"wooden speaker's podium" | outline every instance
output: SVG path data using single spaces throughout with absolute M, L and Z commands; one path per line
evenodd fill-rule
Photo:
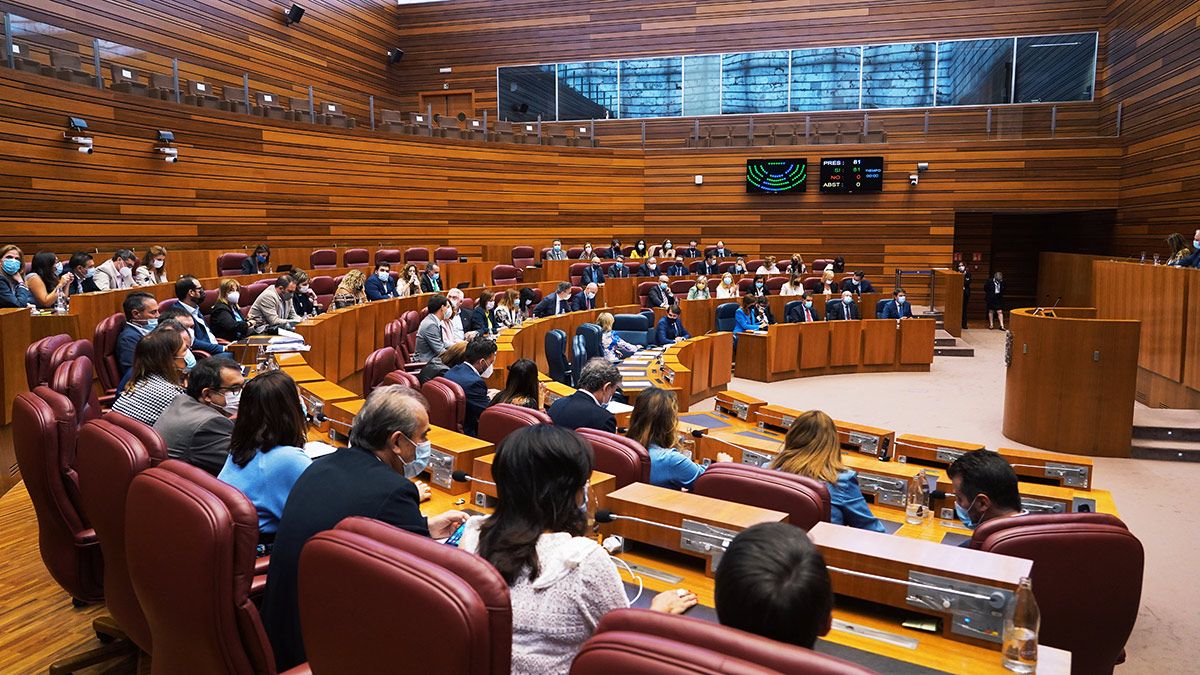
M 1013 310 L 1010 316 L 1011 341 L 1006 348 L 1007 371 L 1003 431 L 1007 438 L 1038 448 L 1088 456 L 1129 457 L 1137 373 L 1140 321 L 1097 319 L 1095 308 L 1057 308 L 1045 311 L 1029 308 Z

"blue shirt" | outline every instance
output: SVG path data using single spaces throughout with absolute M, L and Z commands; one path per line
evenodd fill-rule
M 257 452 L 243 468 L 234 463 L 231 453 L 217 478 L 241 491 L 255 506 L 258 516 L 260 533 L 265 534 L 275 533 L 286 502 L 294 484 L 312 462 L 302 449 L 291 446 L 278 446 L 266 452 Z
M 671 448 L 663 448 L 652 443 L 648 449 L 651 462 L 650 483 L 655 486 L 678 490 L 682 488 L 690 488 L 693 482 L 704 472 L 704 468 L 691 460 L 685 455 Z
M 831 499 L 831 523 L 879 532 L 885 532 L 883 525 L 872 513 L 864 497 L 857 481 L 857 473 L 853 470 L 847 469 L 839 473 L 837 482 L 831 485 L 827 484 Z

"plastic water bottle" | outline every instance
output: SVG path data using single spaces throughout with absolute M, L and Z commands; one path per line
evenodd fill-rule
M 1038 636 L 1040 625 L 1040 613 L 1031 586 L 1031 579 L 1023 576 L 1005 618 L 1003 638 L 1003 665 L 1008 670 L 1019 673 L 1035 673 L 1037 664 Z
M 67 314 L 69 302 L 67 296 L 67 291 L 66 287 L 59 288 L 54 307 L 54 314 Z
M 928 494 L 925 470 L 921 470 L 909 480 L 906 504 L 906 523 L 917 525 L 923 523 L 929 511 L 928 506 Z

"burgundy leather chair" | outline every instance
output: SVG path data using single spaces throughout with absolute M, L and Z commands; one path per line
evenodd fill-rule
M 72 598 L 76 606 L 103 600 L 103 559 L 96 535 L 82 508 L 74 465 L 77 434 L 77 415 L 69 399 L 45 386 L 38 386 L 33 391 L 20 393 L 13 402 L 12 432 L 14 449 L 21 474 L 33 505 L 39 528 L 39 548 L 43 562 L 53 578 Z
M 151 466 L 156 466 L 168 458 L 168 450 L 164 440 L 153 427 L 118 412 L 109 412 L 105 414 L 100 418 L 128 432 L 141 443 L 148 453 Z
M 579 286 L 582 281 L 582 272 L 590 266 L 590 262 L 584 262 L 582 263 L 572 263 L 569 267 L 568 272 L 569 280 L 573 286 Z
M 748 273 L 752 275 L 756 273 L 756 272 L 759 267 L 764 265 L 765 261 L 764 259 L 751 259 L 746 261 L 746 266 Z
M 49 371 L 52 376 L 62 364 L 80 357 L 87 357 L 92 363 L 94 368 L 96 362 L 94 350 L 91 341 L 86 339 L 81 339 L 68 342 L 62 345 L 52 353 L 49 363 Z
M 385 376 L 379 386 L 385 386 L 393 384 L 398 384 L 406 386 L 419 391 L 421 387 L 418 377 L 411 372 L 400 370 L 393 370 Z
M 658 284 L 658 281 L 646 281 L 638 284 L 637 289 L 637 296 L 638 304 L 642 307 L 649 307 L 649 296 L 650 290 Z
M 512 285 L 518 283 L 522 275 L 520 270 L 517 266 L 500 264 L 493 267 L 491 275 L 493 285 Z
M 825 259 L 814 259 L 810 267 L 811 271 L 816 272 L 823 272 L 826 267 L 832 265 L 832 261 Z
M 236 252 L 227 252 L 218 256 L 217 261 L 217 266 L 218 276 L 236 276 L 242 274 L 242 263 L 248 258 L 248 254 Z
M 125 326 L 126 320 L 123 314 L 117 313 L 103 319 L 94 329 L 93 344 L 97 358 L 94 364 L 97 372 L 97 376 L 106 397 L 115 398 L 116 389 L 122 376 L 116 353 L 117 340 Z
M 428 247 L 410 247 L 404 251 L 403 257 L 404 263 L 428 263 L 430 260 L 430 253 Z
M 862 675 L 874 672 L 860 666 L 798 646 L 783 643 L 708 621 L 640 609 L 622 609 L 609 612 L 601 620 L 593 636 L 584 644 L 572 665 L 571 675 L 609 675 L 615 673 L 690 674 L 802 673 L 806 675 Z
M 404 336 L 408 351 L 408 357 L 410 360 L 415 352 L 416 337 L 422 317 L 422 313 L 416 310 L 409 310 L 400 315 L 400 319 L 404 324 L 405 331 Z
M 497 571 L 480 557 L 372 519 L 352 517 L 310 539 L 301 551 L 298 602 L 309 668 L 318 673 L 387 673 L 399 670 L 416 673 L 456 673 L 464 675 L 508 675 L 511 665 L 512 615 L 508 587 Z M 419 607 L 421 611 L 397 612 L 397 607 Z
M 421 387 L 421 391 L 429 403 L 430 424 L 452 431 L 463 433 L 464 428 L 466 399 L 465 393 L 460 385 L 443 377 L 436 377 L 424 383 Z
M 264 290 L 272 285 L 273 281 L 262 280 L 241 287 L 239 298 L 239 307 L 244 309 L 250 307 L 257 298 Z
M 325 275 L 310 277 L 309 283 L 311 289 L 317 296 L 317 302 L 323 307 L 328 308 L 330 305 L 337 286 L 332 276 Z
M 434 262 L 439 264 L 459 261 L 459 251 L 456 247 L 443 246 L 435 249 L 434 254 Z
M 310 265 L 312 269 L 329 269 L 337 267 L 337 254 L 336 250 L 330 249 L 314 250 L 310 255 Z
M 592 446 L 594 453 L 594 469 L 606 473 L 616 476 L 616 484 L 618 488 L 637 482 L 649 483 L 650 469 L 650 457 L 648 451 L 638 443 L 624 436 L 594 429 L 582 428 L 575 430 Z
M 259 535 L 256 508 L 240 491 L 200 469 L 176 460 L 168 460 L 133 477 L 126 500 L 126 557 L 130 578 L 153 636 L 152 664 L 155 673 L 207 672 L 236 673 L 275 673 L 274 657 L 257 610 L 249 595 L 255 572 L 255 553 Z
M 362 393 L 364 397 L 370 394 L 374 389 L 380 385 L 386 375 L 397 368 L 397 355 L 395 349 L 388 347 L 384 347 L 371 353 L 366 360 L 362 378 Z
M 102 412 L 100 404 L 93 387 L 94 372 L 91 360 L 85 356 L 67 361 L 59 365 L 52 378 L 49 387 L 70 400 L 75 411 L 78 426 L 89 420 L 98 418 Z
M 748 274 L 749 275 L 743 275 L 737 282 L 739 293 L 741 295 L 747 294 L 752 288 L 754 284 L 754 280 L 752 275 Z
M 536 261 L 534 248 L 530 246 L 517 246 L 512 248 L 511 253 L 512 266 L 522 270 L 529 266 L 533 265 Z
M 765 283 L 765 286 L 768 291 L 773 294 L 778 294 L 783 286 L 789 281 L 789 277 L 774 276 L 767 279 Z
M 1059 514 L 1037 514 L 990 520 L 981 524 L 974 532 L 970 544 L 972 548 L 1034 561 L 1031 578 L 1041 616 L 1040 643 L 1072 652 L 1072 673 L 1076 675 L 1112 673 L 1115 665 L 1124 662 L 1124 647 L 1136 621 L 1140 602 L 1144 564 L 1143 546 L 1121 520 L 1112 515 L 1096 513 L 1063 513 Z M 1091 565 L 1080 561 L 1096 561 Z
M 781 511 L 790 514 L 789 522 L 807 531 L 818 522 L 829 522 L 831 515 L 831 503 L 828 489 L 824 483 L 807 477 L 740 463 L 720 462 L 711 464 L 707 469 L 693 484 L 691 489 L 695 494 L 766 509 Z
M 378 249 L 375 254 L 374 259 L 376 265 L 383 263 L 391 265 L 398 265 L 402 260 L 402 255 L 399 249 Z
M 821 286 L 821 277 L 805 277 L 802 282 L 803 288 L 807 291 L 814 291 Z
M 692 279 L 677 279 L 669 283 L 670 290 L 678 297 L 686 298 L 688 291 L 695 285 L 695 281 Z
M 552 424 L 550 417 L 544 412 L 521 406 L 505 403 L 497 403 L 486 408 L 479 417 L 477 437 L 481 439 L 492 443 L 498 447 L 509 434 L 521 428 L 538 424 Z
M 363 248 L 345 249 L 343 256 L 343 266 L 348 267 L 364 267 L 369 266 L 369 254 L 367 249 Z
M 55 369 L 51 366 L 51 357 L 59 347 L 71 342 L 72 338 L 67 334 L 57 334 L 37 340 L 27 346 L 25 354 L 25 369 L 28 389 L 32 390 L 38 386 L 47 385 Z
M 160 312 L 166 310 L 178 302 L 175 298 L 170 298 L 159 301 L 158 306 Z

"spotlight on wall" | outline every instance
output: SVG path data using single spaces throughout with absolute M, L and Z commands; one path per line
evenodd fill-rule
M 389 65 L 397 63 L 403 59 L 405 53 L 402 49 L 396 48 L 387 50 L 386 59 Z
M 177 163 L 179 160 L 178 149 L 172 145 L 175 139 L 173 132 L 165 130 L 159 130 L 156 137 L 157 143 L 155 147 L 155 152 L 161 153 L 165 162 L 170 163 Z
M 287 11 L 285 15 L 285 25 L 289 25 L 300 22 L 305 12 L 305 9 L 294 3 L 293 3 Z
M 923 173 L 928 170 L 929 166 L 928 162 L 917 162 L 917 169 L 918 173 Z
M 914 173 L 909 175 L 909 180 L 910 186 L 917 186 L 919 181 L 919 174 Z
M 87 134 L 88 125 L 86 121 L 80 118 L 68 117 L 68 124 L 69 130 L 64 133 L 64 139 L 79 146 L 76 150 L 83 154 L 92 154 L 94 150 L 93 145 L 93 138 Z

